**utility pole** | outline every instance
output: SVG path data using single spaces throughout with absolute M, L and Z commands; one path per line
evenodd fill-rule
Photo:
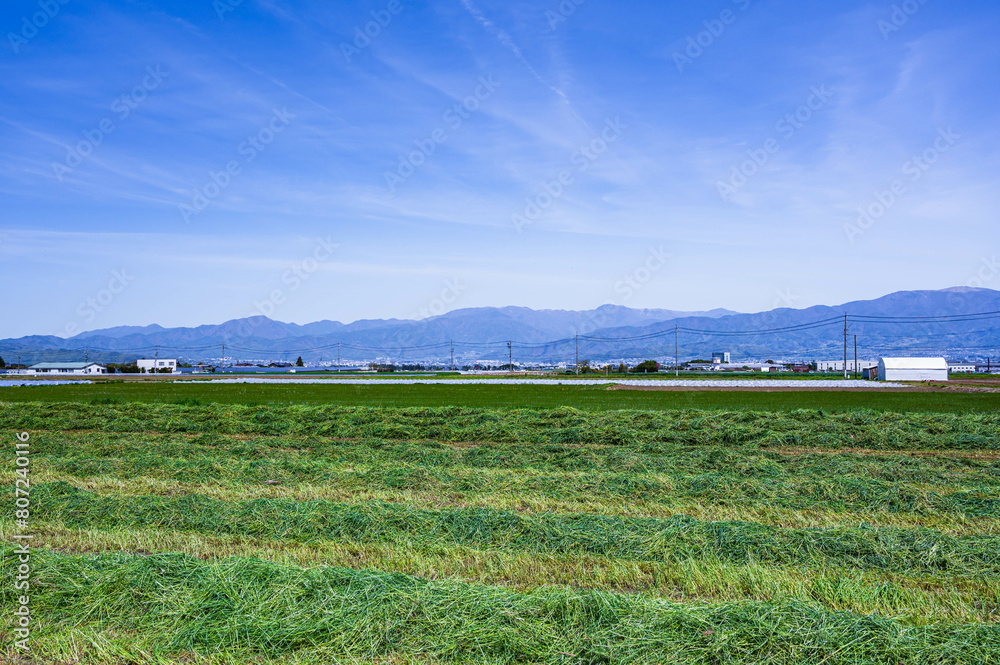
M 576 356 L 575 368 L 575 372 L 578 376 L 580 368 L 579 361 L 579 336 L 577 333 L 575 337 L 576 343 L 576 351 L 575 358 Z
M 857 337 L 857 333 L 854 336 L 854 377 L 856 381 L 858 377 L 858 354 Z
M 85 362 L 89 362 L 89 347 L 85 347 Z
M 337 360 L 337 372 L 339 373 L 341 369 L 341 344 L 342 343 L 338 342 L 337 347 L 338 351 Z
M 158 359 L 158 352 L 159 344 L 155 345 L 154 359 Z
M 675 377 L 679 377 L 679 328 L 675 324 Z
M 844 379 L 848 380 L 847 351 L 848 322 L 848 315 L 845 311 L 844 318 Z
M 509 352 L 509 372 L 513 374 L 512 355 L 512 342 L 510 339 L 507 343 Z
M 450 351 L 451 355 L 450 370 L 454 372 L 454 349 L 453 340 L 450 340 Z
M 224 373 L 225 364 L 225 360 L 226 356 L 225 355 L 225 345 L 223 342 L 222 347 L 222 370 Z

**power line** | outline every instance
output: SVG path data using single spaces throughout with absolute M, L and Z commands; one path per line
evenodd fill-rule
M 989 312 L 949 315 L 915 316 L 889 316 L 867 315 L 851 315 L 851 318 L 857 320 L 874 320 L 897 321 L 904 322 L 912 320 L 918 321 L 925 320 L 943 321 L 964 320 L 971 319 L 976 321 L 979 317 L 986 318 L 1000 318 L 1000 311 Z

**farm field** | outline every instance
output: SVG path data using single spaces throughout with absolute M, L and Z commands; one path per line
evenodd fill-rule
M 699 409 L 669 401 L 689 393 L 626 393 L 602 390 L 516 387 L 491 401 L 476 387 L 416 386 L 355 392 L 356 386 L 223 386 L 103 385 L 17 389 L 0 404 L 0 431 L 31 433 L 32 660 L 19 659 L 6 634 L 0 657 L 14 663 L 567 663 L 1000 663 L 1000 415 L 990 394 L 864 393 L 867 409 L 846 401 L 819 411 L 796 402 L 817 393 L 706 393 L 716 400 Z M 10 538 L 18 532 L 9 509 L 3 512 L 2 611 L 10 617 L 17 564 Z M 7 464 L 4 483 L 13 487 L 13 465 Z M 819 393 L 831 401 L 857 393 Z
M 223 384 L 195 381 L 170 381 L 128 382 L 107 380 L 92 384 L 40 386 L 0 389 L 0 402 L 90 402 L 212 403 L 278 405 L 314 405 L 337 404 L 348 406 L 419 407 L 556 408 L 567 406 L 590 411 L 630 409 L 659 411 L 685 409 L 787 411 L 798 409 L 821 409 L 825 411 L 845 411 L 861 409 L 902 412 L 994 412 L 1000 410 L 1000 392 L 902 391 L 875 389 L 860 391 L 809 390 L 775 391 L 684 390 L 652 391 L 611 390 L 606 386 L 427 385 L 395 386 L 373 383 L 364 385 L 300 384 L 287 385 Z

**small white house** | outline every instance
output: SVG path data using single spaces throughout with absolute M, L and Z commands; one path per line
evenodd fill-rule
M 977 369 L 977 365 L 975 363 L 963 362 L 949 362 L 948 367 L 951 374 L 960 373 L 976 373 Z
M 948 362 L 943 358 L 902 357 L 900 358 L 880 358 L 878 369 L 878 379 L 882 381 L 948 381 Z
M 173 373 L 177 372 L 177 359 L 147 359 L 143 358 L 136 361 L 136 365 L 141 373 L 151 373 L 156 372 L 169 373 Z
M 57 362 L 53 363 L 39 363 L 29 367 L 27 373 L 33 375 L 97 375 L 106 373 L 106 367 L 100 364 L 91 362 Z

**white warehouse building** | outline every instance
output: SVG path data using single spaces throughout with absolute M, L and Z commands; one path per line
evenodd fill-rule
M 829 361 L 816 361 L 817 368 L 816 372 L 843 372 L 845 368 L 845 362 L 842 360 L 833 360 Z M 874 361 L 859 359 L 856 366 L 854 359 L 852 358 L 847 361 L 846 366 L 849 372 L 859 372 L 864 368 L 874 365 Z
M 948 362 L 943 358 L 902 357 L 900 358 L 880 358 L 878 365 L 878 378 L 882 381 L 948 381 Z
M 106 373 L 106 368 L 101 364 L 89 362 L 53 362 L 51 363 L 40 363 L 33 365 L 24 373 L 30 375 L 62 375 L 66 374 L 79 375 L 93 375 Z
M 165 372 L 174 373 L 177 371 L 177 359 L 147 359 L 143 358 L 136 361 L 136 365 L 141 373 Z

